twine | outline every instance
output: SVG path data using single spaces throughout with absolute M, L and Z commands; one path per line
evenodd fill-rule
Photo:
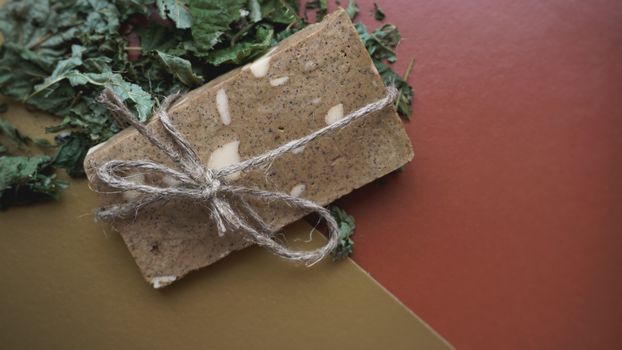
M 169 106 L 179 97 L 177 93 L 166 98 L 155 113 L 172 142 L 163 142 L 145 127 L 119 98 L 110 89 L 105 89 L 98 98 L 98 102 L 105 106 L 119 120 L 129 123 L 152 144 L 168 156 L 176 165 L 176 169 L 147 160 L 109 160 L 96 169 L 96 176 L 106 185 L 121 192 L 134 191 L 142 193 L 138 198 L 126 203 L 121 203 L 97 209 L 96 218 L 106 221 L 111 221 L 136 214 L 140 208 L 172 199 L 182 199 L 200 201 L 207 204 L 212 219 L 216 225 L 220 237 L 230 230 L 244 234 L 253 242 L 286 259 L 312 265 L 332 252 L 337 246 L 340 236 L 339 226 L 328 210 L 312 201 L 283 193 L 233 185 L 228 182 L 226 176 L 259 167 L 322 136 L 336 131 L 369 114 L 383 109 L 395 100 L 398 91 L 393 87 L 389 87 L 386 96 L 351 113 L 338 121 L 298 139 L 290 141 L 276 148 L 262 154 L 220 169 L 209 169 L 204 166 L 196 152 L 186 139 L 173 125 L 168 113 Z M 329 237 L 325 245 L 317 249 L 300 251 L 290 249 L 274 239 L 275 234 L 253 208 L 246 201 L 251 198 L 284 203 L 292 207 L 316 213 L 327 222 Z M 155 186 L 131 181 L 131 173 L 138 171 L 173 177 L 177 184 L 166 187 Z M 232 203 L 237 203 L 237 211 L 233 208 Z

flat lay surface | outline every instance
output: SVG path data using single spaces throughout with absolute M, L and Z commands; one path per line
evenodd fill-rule
M 93 210 L 99 203 L 85 180 L 74 180 L 59 201 L 14 208 L 0 214 L 0 342 L 11 348 L 194 348 L 202 346 L 271 349 L 297 345 L 298 349 L 335 348 L 450 349 L 440 336 L 459 349 L 622 349 L 622 257 L 622 37 L 622 2 L 610 0 L 578 1 L 441 0 L 437 1 L 380 0 L 387 22 L 397 25 L 402 35 L 395 71 L 403 75 L 411 58 L 417 59 L 409 79 L 415 93 L 411 121 L 404 123 L 414 147 L 415 159 L 403 168 L 348 195 L 336 202 L 356 218 L 355 249 L 351 259 L 334 265 L 329 259 L 305 272 L 255 247 L 238 252 L 158 292 L 145 282 L 120 236 L 93 221 Z M 6 118 L 31 137 L 41 137 L 42 128 L 59 122 L 10 102 Z M 373 19 L 374 0 L 359 0 L 359 19 L 373 29 L 381 24 Z M 309 226 L 301 221 L 290 228 L 289 243 L 297 244 L 308 238 Z M 314 244 L 322 243 L 316 234 Z

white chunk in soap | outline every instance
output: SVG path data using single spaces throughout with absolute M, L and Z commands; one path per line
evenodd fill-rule
M 231 115 L 230 117 L 228 98 L 225 90 L 226 89 L 222 88 L 217 91 L 216 99 L 217 109 L 219 113 L 221 120 L 225 126 L 231 124 Z
M 270 79 L 270 85 L 274 87 L 279 86 L 284 84 L 288 81 L 289 77 L 287 76 L 286 76 L 278 78 Z
M 306 189 L 306 185 L 302 183 L 293 187 L 290 192 L 290 195 L 295 197 L 299 197 L 304 191 Z
M 211 155 L 208 162 L 207 167 L 210 169 L 221 169 L 227 166 L 240 162 L 239 147 L 239 141 L 232 141 L 221 146 L 214 151 Z M 235 172 L 227 177 L 229 180 L 233 180 L 239 178 L 240 174 Z
M 158 276 L 160 277 L 155 277 L 151 279 L 151 283 L 155 289 L 158 289 L 171 283 L 176 280 L 177 276 Z
M 260 58 L 254 62 L 250 65 L 250 69 L 253 75 L 258 78 L 265 77 L 268 72 L 270 64 L 270 56 L 265 56 Z
M 332 124 L 336 122 L 344 117 L 344 111 L 343 104 L 339 104 L 334 106 L 330 108 L 325 117 L 325 121 L 328 125 Z

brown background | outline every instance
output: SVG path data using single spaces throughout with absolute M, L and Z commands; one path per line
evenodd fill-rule
M 355 260 L 459 349 L 622 349 L 622 260 L 619 253 L 622 246 L 622 1 L 547 1 L 381 0 L 389 22 L 397 23 L 404 37 L 399 50 L 399 69 L 402 73 L 411 55 L 418 60 L 411 80 L 417 93 L 413 121 L 406 126 L 415 146 L 415 160 L 405 172 L 351 195 L 346 205 L 358 219 Z M 361 19 L 375 26 L 368 13 L 373 1 L 362 1 Z

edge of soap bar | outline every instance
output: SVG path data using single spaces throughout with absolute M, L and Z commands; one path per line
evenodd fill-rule
M 149 272 L 152 268 L 147 269 L 137 262 L 140 254 L 135 255 L 136 251 L 131 247 L 126 235 L 121 233 L 137 263 L 145 279 L 155 287 L 160 288 L 172 283 L 192 271 L 211 264 L 232 252 L 250 245 L 250 243 L 240 241 L 234 246 L 225 251 L 212 261 L 201 265 L 191 266 L 182 272 L 174 274 L 164 273 L 153 274 Z M 240 67 L 225 74 L 188 93 L 170 109 L 172 115 L 184 105 L 186 101 L 192 100 L 205 91 L 225 84 L 239 74 L 251 74 L 242 72 L 246 68 Z M 292 49 L 298 42 L 302 42 L 313 36 L 315 31 L 323 28 L 317 24 L 306 28 L 281 42 L 275 52 L 270 52 L 266 55 L 278 54 L 280 50 Z M 409 162 L 413 157 L 412 146 L 393 107 L 389 107 L 390 111 L 386 111 L 386 117 L 396 119 L 390 122 L 402 129 L 397 130 L 395 125 L 392 130 L 398 135 L 403 132 L 408 149 L 405 153 L 405 145 L 401 146 L 403 152 L 399 159 L 406 159 L 392 170 Z M 94 147 L 85 158 L 85 166 L 89 180 L 93 183 L 94 175 L 90 162 L 101 152 L 106 150 L 108 146 L 104 143 Z M 109 144 L 122 142 L 124 138 L 136 136 L 138 132 L 133 128 L 127 128 L 106 142 Z M 353 31 L 347 35 L 356 34 L 356 30 L 343 10 L 338 10 L 327 16 L 326 21 L 333 21 L 342 17 L 350 23 L 348 30 Z M 346 194 L 363 185 L 359 183 L 341 190 L 338 197 Z M 376 71 L 374 77 L 374 84 L 383 83 Z M 156 116 L 149 121 L 149 127 L 158 122 Z M 369 182 L 384 175 L 390 171 L 369 178 Z M 363 43 L 359 42 L 362 52 L 366 52 Z M 368 66 L 372 65 L 371 59 L 367 54 Z M 300 214 L 297 219 L 305 215 Z

